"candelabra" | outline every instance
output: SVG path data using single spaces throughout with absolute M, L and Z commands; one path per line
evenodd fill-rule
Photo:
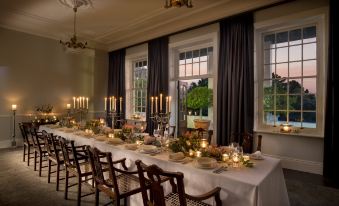
M 112 122 L 112 127 L 113 131 L 115 129 L 115 125 L 119 122 L 120 122 L 120 128 L 122 125 L 122 120 L 121 118 L 123 117 L 123 113 L 121 112 L 116 111 L 112 110 L 113 111 L 108 111 L 107 114 L 107 116 L 111 118 Z
M 74 116 L 78 114 L 80 117 L 80 123 L 82 122 L 84 118 L 87 114 L 88 113 L 88 109 L 86 108 L 72 108 L 74 109 L 70 109 L 68 113 L 68 115 L 72 114 L 72 116 Z
M 160 131 L 160 135 L 163 136 L 164 136 L 164 132 L 166 128 L 168 125 L 170 118 L 170 112 L 165 112 L 167 113 L 152 113 L 150 119 L 151 117 L 152 122 L 156 124 L 156 126 Z
M 16 124 L 15 117 L 16 113 L 17 105 L 13 104 L 12 106 L 13 118 L 13 133 L 12 138 L 13 136 L 12 145 L 14 147 L 16 147 L 16 143 L 15 136 L 16 138 L 16 134 L 15 130 L 16 132 L 15 125 Z

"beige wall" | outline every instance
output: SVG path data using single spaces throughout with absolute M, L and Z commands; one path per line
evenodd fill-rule
M 17 119 L 19 121 L 29 114 L 34 112 L 35 106 L 43 104 L 50 104 L 54 106 L 53 111 L 57 113 L 64 113 L 66 104 L 72 102 L 72 96 L 81 95 L 90 97 L 90 112 L 103 110 L 103 101 L 99 101 L 106 95 L 107 81 L 108 59 L 108 52 L 90 50 L 80 53 L 73 53 L 63 48 L 58 41 L 0 28 L 0 133 L 0 148 L 8 146 L 11 135 L 11 104 L 18 104 Z

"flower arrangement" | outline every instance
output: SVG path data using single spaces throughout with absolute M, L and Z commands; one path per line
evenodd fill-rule
M 92 119 L 94 120 L 86 121 L 86 124 L 84 129 L 88 129 L 92 130 L 94 134 L 99 134 L 101 130 L 101 125 L 100 120 L 96 119 Z
M 169 148 L 174 152 L 182 152 L 187 154 L 188 153 L 190 149 L 194 151 L 199 150 L 200 148 L 200 139 L 197 134 L 193 133 L 186 133 L 186 134 L 171 142 L 170 141 Z
M 38 112 L 47 114 L 52 112 L 53 108 L 53 106 L 49 104 L 45 105 L 40 105 L 36 106 L 36 111 Z

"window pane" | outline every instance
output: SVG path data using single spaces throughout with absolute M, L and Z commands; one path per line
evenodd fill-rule
M 276 61 L 278 63 L 283 62 L 287 62 L 288 60 L 288 47 L 283 47 L 285 48 L 277 48 Z
M 289 95 L 289 110 L 301 110 L 301 95 Z
M 203 75 L 208 73 L 207 70 L 208 72 L 207 68 L 208 70 L 207 66 L 207 62 L 201 62 L 200 65 L 200 75 Z
M 276 109 L 279 110 L 287 110 L 287 95 L 276 95 Z
M 186 76 L 192 76 L 192 64 L 186 64 Z
M 272 73 L 275 73 L 275 66 L 274 64 L 272 65 L 265 65 L 264 68 L 264 79 L 271 79 L 273 78 Z
M 185 65 L 180 65 L 179 68 L 179 77 L 184 77 L 185 75 Z
M 316 112 L 303 112 L 303 127 L 308 128 L 316 128 Z
M 265 35 L 264 40 L 264 47 L 265 49 L 270 48 L 274 48 L 275 46 L 275 34 L 271 34 L 269 35 Z
M 275 117 L 274 116 L 274 112 L 272 111 L 268 112 L 264 112 L 264 122 L 269 125 L 274 125 L 274 121 Z
M 190 52 L 186 52 L 186 63 L 192 63 L 192 51 L 188 51 Z
M 303 81 L 303 85 L 305 94 L 315 94 L 316 92 L 316 78 L 304 78 Z
M 301 77 L 302 75 L 301 62 L 292 62 L 294 63 L 289 63 L 289 77 Z
M 313 76 L 314 74 L 314 77 L 317 73 L 316 67 L 317 68 L 316 64 L 316 60 L 310 60 L 308 61 L 304 61 L 303 64 L 303 75 L 306 76 Z
M 276 79 L 274 80 L 275 82 L 276 90 L 276 94 L 287 94 L 287 80 L 285 79 Z
M 289 36 L 290 45 L 301 44 L 301 29 L 298 29 L 290 31 Z
M 199 75 L 199 63 L 194 63 L 193 66 L 193 75 Z
M 310 27 L 308 27 L 303 29 L 303 42 L 306 43 L 311 42 L 315 42 L 316 40 L 316 27 L 314 26 Z
M 311 59 L 315 59 L 316 57 L 316 43 L 312 43 L 310 44 L 304 44 L 303 49 L 303 58 L 304 60 Z
M 281 33 L 277 33 L 277 47 L 287 46 L 288 44 L 288 32 L 279 32 Z
M 277 125 L 279 125 L 287 122 L 287 112 L 283 111 L 277 111 L 276 114 Z
M 281 77 L 288 77 L 288 64 L 286 63 L 282 63 L 284 64 L 277 64 L 276 67 L 276 74 Z
M 274 94 L 274 87 L 273 80 L 264 80 L 263 83 L 264 90 L 264 94 Z
M 273 49 L 269 50 L 265 50 L 264 53 L 264 64 L 270 64 L 275 63 L 275 50 Z
M 200 56 L 207 56 L 207 48 L 202 48 L 204 49 L 200 49 Z
M 306 94 L 308 95 L 304 95 L 303 100 L 303 109 L 304 111 L 307 110 L 315 111 L 316 109 L 316 96 L 313 94 Z
M 274 96 L 272 95 L 264 95 L 264 100 L 263 102 L 264 106 L 264 110 L 274 110 Z
M 193 62 L 199 62 L 199 50 L 194 50 L 193 53 Z
M 297 45 L 299 46 L 293 46 L 289 47 L 289 61 L 300 61 L 302 58 L 302 52 L 300 51 L 302 51 L 301 47 L 302 49 L 301 45 Z
M 301 127 L 301 112 L 290 112 L 289 115 L 289 124 L 293 125 L 295 127 Z
M 301 79 L 290 79 L 289 82 L 289 93 L 292 94 L 301 94 Z
M 200 56 L 200 61 L 207 61 L 207 56 Z

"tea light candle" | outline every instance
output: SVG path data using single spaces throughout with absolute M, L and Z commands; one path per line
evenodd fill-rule
M 114 138 L 114 134 L 113 133 L 109 133 L 108 136 L 110 138 Z
M 196 151 L 196 157 L 201 157 L 201 153 L 202 154 L 200 151 Z
M 208 142 L 207 139 L 202 139 L 200 144 L 201 148 L 206 148 L 208 146 Z
M 189 156 L 192 157 L 194 156 L 194 151 L 190 149 L 189 152 Z
M 245 161 L 249 161 L 250 159 L 249 155 L 243 155 L 243 160 Z
M 291 129 L 291 124 L 290 126 L 287 122 L 287 124 L 283 124 L 281 130 L 283 132 L 287 132 L 285 133 L 291 132 L 292 128 Z
M 222 157 L 222 161 L 226 162 L 227 161 L 229 160 L 229 155 L 227 154 L 223 154 Z
M 100 124 L 104 124 L 105 123 L 104 119 L 100 119 Z
M 142 141 L 138 140 L 136 140 L 136 144 L 139 145 L 141 145 Z
M 85 133 L 89 133 L 89 130 L 87 129 L 85 129 Z

